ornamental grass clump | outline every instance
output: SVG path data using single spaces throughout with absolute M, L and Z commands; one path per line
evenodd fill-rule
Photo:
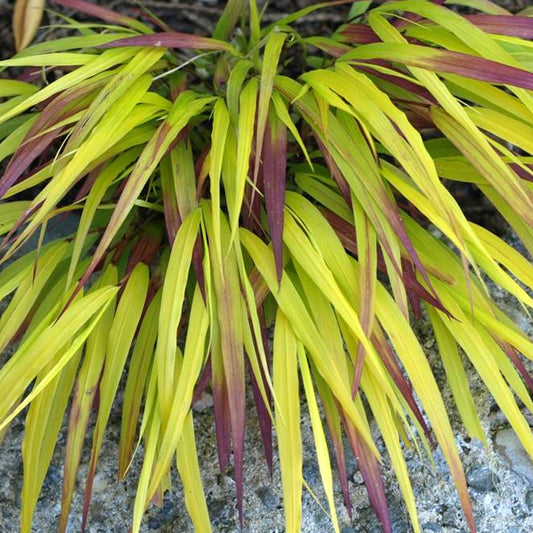
M 233 463 L 239 514 L 242 520 L 244 444 L 248 385 L 252 391 L 267 463 L 272 468 L 272 434 L 277 438 L 287 532 L 300 532 L 303 479 L 300 405 L 308 406 L 318 465 L 334 531 L 339 531 L 332 475 L 338 475 L 348 510 L 350 501 L 345 463 L 346 442 L 353 451 L 383 532 L 391 532 L 378 446 L 387 452 L 415 532 L 421 531 L 403 448 L 412 445 L 430 456 L 437 445 L 448 463 L 471 532 L 475 531 L 472 507 L 446 407 L 413 327 L 424 315 L 431 324 L 455 404 L 470 437 L 485 441 L 463 364 L 463 356 L 470 361 L 529 454 L 533 457 L 533 434 L 520 408 L 533 411 L 532 384 L 523 359 L 533 359 L 533 343 L 493 302 L 485 284 L 490 279 L 526 308 L 532 307 L 533 269 L 531 262 L 488 229 L 468 219 L 452 182 L 465 183 L 494 206 L 531 254 L 533 248 L 533 10 L 515 16 L 486 0 L 366 2 L 353 2 L 350 21 L 331 36 L 299 35 L 297 22 L 313 10 L 347 2 L 317 4 L 264 27 L 255 0 L 229 0 L 211 37 L 174 32 L 170 22 L 145 14 L 145 22 L 78 0 L 54 1 L 102 21 L 83 24 L 65 16 L 68 36 L 30 46 L 0 65 L 1 252 L 0 296 L 9 302 L 0 320 L 0 348 L 19 345 L 0 367 L 0 432 L 5 432 L 14 418 L 25 412 L 21 530 L 27 533 L 65 412 L 68 426 L 59 532 L 65 532 L 84 440 L 90 438 L 91 457 L 86 480 L 83 530 L 86 526 L 92 486 L 112 406 L 124 377 L 118 475 L 123 479 L 140 444 L 144 450 L 131 527 L 138 533 L 146 506 L 166 490 L 173 462 L 182 478 L 187 509 L 197 532 L 211 531 L 195 444 L 192 404 L 207 387 L 212 391 L 220 469 Z M 67 217 L 76 220 L 76 231 L 63 239 L 46 240 L 47 230 Z M 476 13 L 465 16 L 450 8 L 463 5 Z M 370 432 L 370 416 L 380 433 Z

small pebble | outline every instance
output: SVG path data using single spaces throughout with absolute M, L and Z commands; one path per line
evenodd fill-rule
M 467 480 L 468 486 L 479 491 L 490 491 L 494 489 L 494 480 L 493 475 L 490 469 L 486 466 L 475 466 L 468 471 L 467 476 Z
M 211 394 L 207 392 L 203 392 L 193 406 L 193 412 L 203 412 L 209 409 L 213 406 L 213 398 Z
M 269 487 L 265 486 L 260 486 L 256 491 L 257 495 L 267 510 L 273 510 L 277 508 L 281 505 L 280 499 Z
M 341 533 L 357 533 L 357 530 L 350 526 L 346 526 L 341 529 Z

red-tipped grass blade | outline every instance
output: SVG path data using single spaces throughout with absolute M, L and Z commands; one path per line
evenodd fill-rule
M 128 46 L 151 47 L 173 48 L 203 50 L 212 50 L 229 51 L 233 49 L 229 43 L 206 37 L 179 32 L 162 32 L 154 34 L 134 36 L 116 40 L 101 46 L 101 48 L 112 48 Z
M 486 32 L 501 35 L 513 36 L 529 40 L 533 39 L 533 20 L 529 17 L 514 15 L 501 15 L 479 14 L 473 15 L 465 15 L 466 19 Z
M 401 63 L 411 66 L 427 69 L 431 71 L 450 73 L 495 84 L 504 84 L 533 90 L 533 73 L 526 70 L 483 58 L 459 52 L 431 48 L 417 45 L 398 43 L 375 43 L 362 46 L 346 54 L 340 59 L 345 61 L 359 60 L 363 61 L 379 59 Z
M 285 197 L 287 154 L 287 132 L 285 126 L 272 111 L 268 118 L 263 147 L 263 183 L 267 216 L 276 264 L 277 273 L 279 282 L 283 269 L 283 228 Z

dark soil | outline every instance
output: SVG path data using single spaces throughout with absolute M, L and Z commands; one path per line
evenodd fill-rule
M 226 3 L 225 0 L 98 0 L 93 2 L 134 17 L 146 17 L 148 12 L 155 14 L 174 30 L 206 35 L 212 31 Z M 328 35 L 346 20 L 349 7 L 348 3 L 315 12 L 295 23 L 303 34 Z M 263 17 L 264 22 L 272 22 L 307 6 L 317 3 L 317 0 L 257 0 L 261 7 L 267 4 Z M 11 21 L 15 0 L 0 0 L 0 60 L 14 55 Z M 84 18 L 70 10 L 64 10 L 49 0 L 48 10 L 44 17 L 43 26 L 37 36 L 36 41 L 42 41 L 61 34 L 62 30 L 51 27 L 61 21 L 55 10 L 80 19 Z M 533 4 L 533 0 L 495 0 L 496 3 L 515 13 Z
M 135 2 L 128 0 L 116 0 L 112 1 L 98 0 L 93 2 L 133 17 L 142 18 L 149 12 L 154 14 L 175 30 L 205 35 L 211 33 L 225 5 L 225 0 L 142 0 Z M 311 14 L 301 21 L 296 23 L 300 26 L 305 25 L 303 33 L 328 34 L 345 21 L 349 6 L 337 6 Z M 14 51 L 11 27 L 11 22 L 14 0 L 0 0 L 0 59 L 4 59 L 13 55 Z M 271 0 L 268 5 L 263 18 L 264 22 L 272 22 L 288 14 L 318 2 L 314 0 Z M 51 35 L 57 34 L 58 30 L 47 28 L 41 28 L 37 37 L 37 41 L 49 39 Z M 45 16 L 43 26 L 59 22 L 59 17 L 50 10 Z M 75 15 L 74 11 L 64 10 L 49 2 L 51 10 L 57 10 L 70 15 Z M 82 15 L 76 14 L 76 19 L 83 19 Z M 259 0 L 259 4 L 265 4 L 264 0 Z M 146 9 L 145 14 L 139 5 Z
M 225 0 L 114 0 L 110 1 L 96 0 L 96 3 L 134 17 L 143 17 L 143 9 L 154 14 L 175 30 L 208 35 L 214 27 L 225 5 Z M 349 3 L 314 12 L 297 23 L 303 34 L 328 35 L 345 21 L 349 8 Z M 4 59 L 13 55 L 14 51 L 11 27 L 14 0 L 0 0 L 0 59 Z M 263 17 L 264 22 L 272 22 L 288 14 L 318 2 L 315 0 L 257 0 L 260 5 L 268 4 Z M 56 10 L 71 15 L 75 14 L 72 10 L 64 10 L 50 1 L 49 10 L 45 15 L 43 26 L 35 40 L 42 41 L 57 35 L 61 31 L 45 26 L 57 23 L 61 20 L 54 12 Z M 533 4 L 533 0 L 495 0 L 496 3 L 515 13 Z M 76 14 L 77 19 L 83 18 Z

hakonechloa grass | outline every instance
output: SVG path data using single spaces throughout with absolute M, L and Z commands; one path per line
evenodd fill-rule
M 0 320 L 0 347 L 20 342 L 0 370 L 0 432 L 26 408 L 21 530 L 27 533 L 65 412 L 69 413 L 60 530 L 65 530 L 90 413 L 96 411 L 82 525 L 85 529 L 98 457 L 121 378 L 126 374 L 118 471 L 124 477 L 140 440 L 145 451 L 133 516 L 133 532 L 137 532 L 149 502 L 164 490 L 174 460 L 185 488 L 187 510 L 197 531 L 211 531 L 196 452 L 191 403 L 208 386 L 213 392 L 219 462 L 224 471 L 233 460 L 239 513 L 242 518 L 245 397 L 252 386 L 263 439 L 267 466 L 272 469 L 272 434 L 278 442 L 287 532 L 300 532 L 303 480 L 300 429 L 301 393 L 309 410 L 320 472 L 334 530 L 339 531 L 333 492 L 333 462 L 347 503 L 349 498 L 344 459 L 346 441 L 355 455 L 383 532 L 391 531 L 378 449 L 369 424 L 370 412 L 396 475 L 415 532 L 421 531 L 403 449 L 404 439 L 417 439 L 429 453 L 438 444 L 449 466 L 470 530 L 475 531 L 472 507 L 446 409 L 431 368 L 412 326 L 424 316 L 431 322 L 453 397 L 469 435 L 484 440 L 461 357 L 464 352 L 532 457 L 533 436 L 517 402 L 532 410 L 531 380 L 522 361 L 533 358 L 533 343 L 493 302 L 483 280 L 490 279 L 527 308 L 532 306 L 533 266 L 491 231 L 469 219 L 449 182 L 464 182 L 489 200 L 529 251 L 533 254 L 533 76 L 531 11 L 515 16 L 486 0 L 464 2 L 477 12 L 466 17 L 439 2 L 410 0 L 354 6 L 355 18 L 332 35 L 300 35 L 294 22 L 314 10 L 345 2 L 318 4 L 263 27 L 255 1 L 230 0 L 211 37 L 173 32 L 167 20 L 160 28 L 78 0 L 57 0 L 53 3 L 99 18 L 99 24 L 68 22 L 69 36 L 29 46 L 0 65 L 0 158 L 1 298 L 11 298 Z M 67 216 L 78 217 L 74 234 L 49 243 L 46 230 Z M 24 246 L 34 234 L 40 237 L 30 253 Z

